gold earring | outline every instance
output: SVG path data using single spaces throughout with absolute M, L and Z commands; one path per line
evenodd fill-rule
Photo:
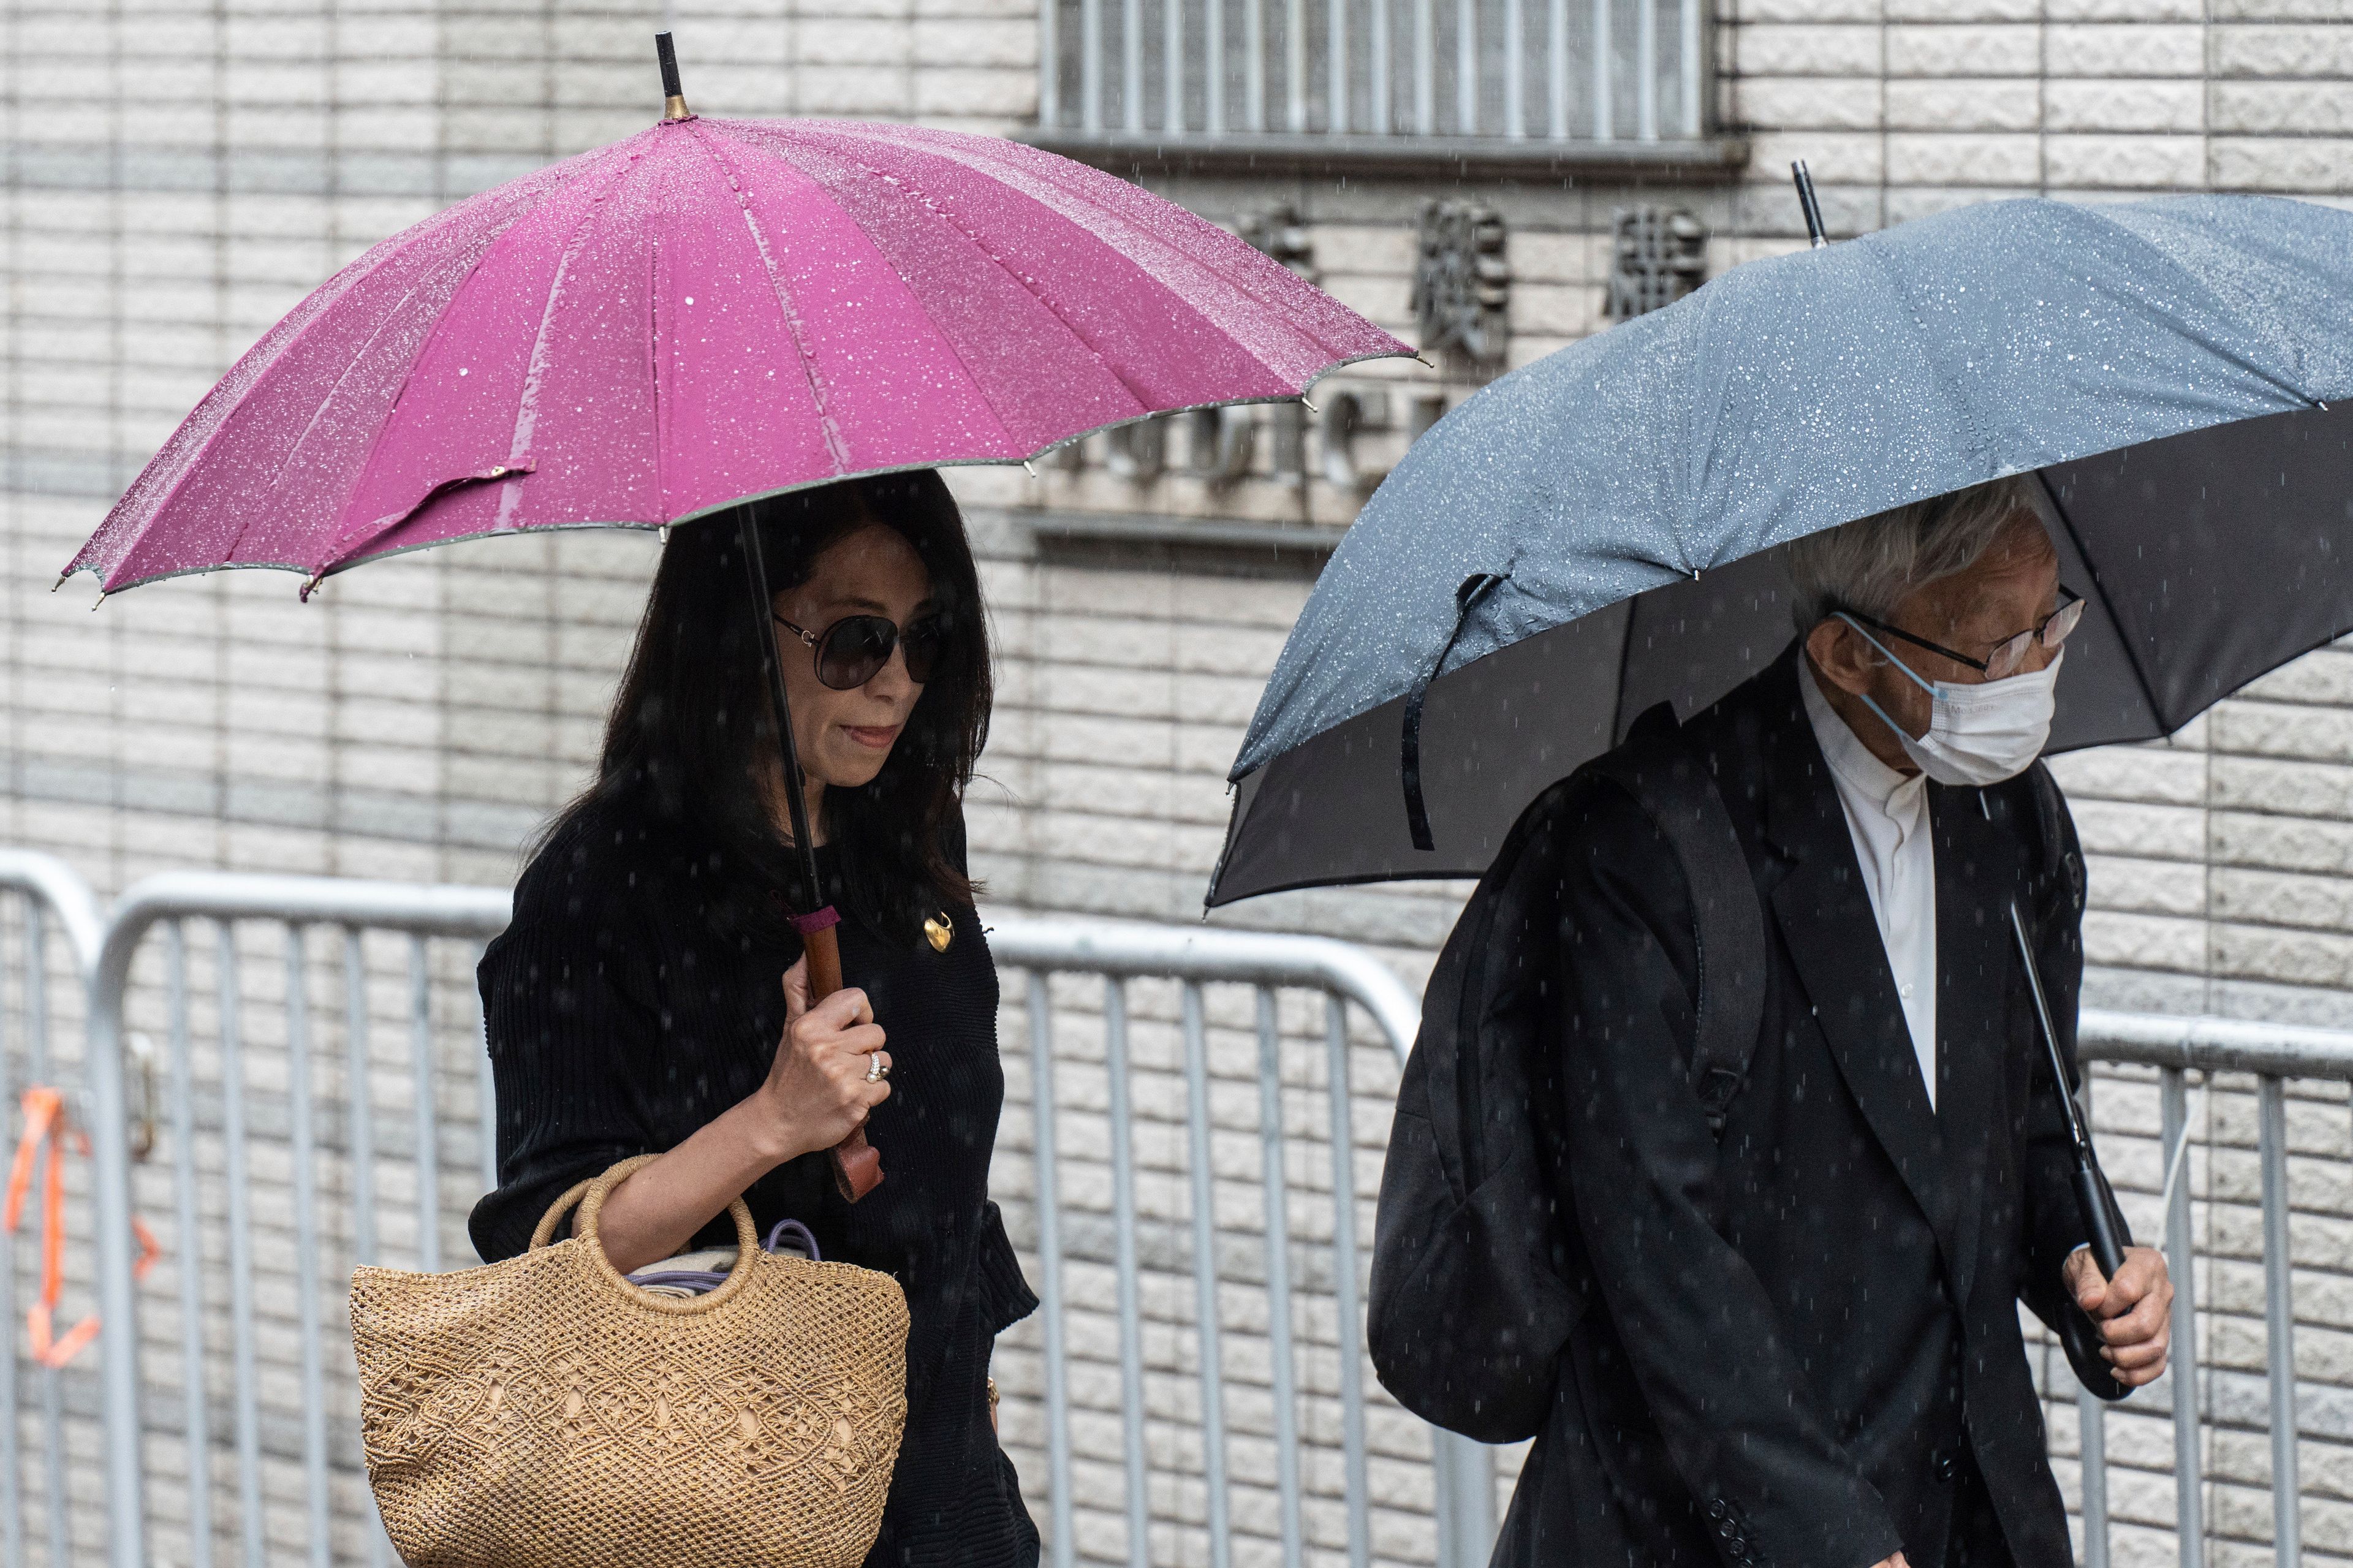
M 945 952 L 953 941 L 954 929 L 946 910 L 942 910 L 923 921 L 923 931 L 930 944 L 935 952 Z

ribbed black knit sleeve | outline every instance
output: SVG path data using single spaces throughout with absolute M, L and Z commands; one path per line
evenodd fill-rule
M 499 1114 L 499 1187 L 476 1205 L 469 1226 L 477 1250 L 486 1261 L 520 1254 L 546 1208 L 565 1189 L 625 1158 L 665 1147 L 639 1113 L 646 1098 L 631 1089 L 643 1082 L 660 1039 L 660 1002 L 628 911 L 588 905 L 544 911 L 523 907 L 535 889 L 519 889 L 518 921 L 487 950 L 479 973 Z

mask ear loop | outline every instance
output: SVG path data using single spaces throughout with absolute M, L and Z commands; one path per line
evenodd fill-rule
M 1891 663 L 1929 695 L 1933 706 L 1938 696 L 1934 686 L 1924 680 L 1848 613 L 1840 611 L 1833 614 L 1865 639 Z M 1854 695 L 1904 743 L 1916 743 L 1917 738 L 1913 737 L 1866 693 L 1857 691 Z

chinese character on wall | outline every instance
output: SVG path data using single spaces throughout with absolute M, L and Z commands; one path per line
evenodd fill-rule
M 1607 314 L 1622 321 L 1663 307 L 1694 290 L 1704 279 L 1707 229 L 1687 211 L 1666 212 L 1646 205 L 1614 209 L 1614 247 L 1606 308 Z
M 1505 255 L 1506 233 L 1502 216 L 1490 207 L 1465 202 L 1430 201 L 1422 207 L 1418 258 L 1411 301 L 1425 353 L 1445 353 L 1482 365 L 1501 363 L 1508 338 L 1511 272 Z

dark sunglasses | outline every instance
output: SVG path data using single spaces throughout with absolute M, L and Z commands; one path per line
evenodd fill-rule
M 1931 642 L 1868 616 L 1848 611 L 1855 619 L 1879 631 L 1982 672 L 1990 679 L 2000 679 L 2019 670 L 2031 647 L 2038 642 L 2047 650 L 2057 650 L 2080 622 L 2085 606 L 2082 597 L 2062 584 L 2059 590 L 2063 603 L 2034 626 L 2017 633 L 1995 645 L 1987 658 L 1979 659 Z
M 903 648 L 908 678 L 918 685 L 928 684 L 940 668 L 945 650 L 946 628 L 944 617 L 935 614 L 910 623 L 903 630 L 885 616 L 860 614 L 841 619 L 819 633 L 806 630 L 776 614 L 775 620 L 814 651 L 817 673 L 822 685 L 845 691 L 864 686 L 888 664 L 894 648 Z

